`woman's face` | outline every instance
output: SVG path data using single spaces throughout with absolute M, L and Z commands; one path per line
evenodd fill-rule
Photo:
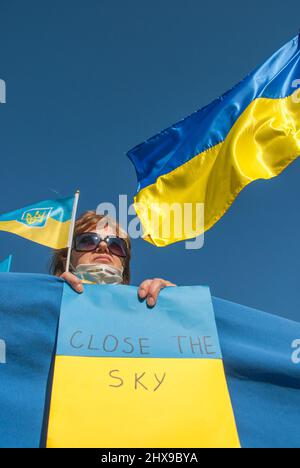
M 71 262 L 73 267 L 75 268 L 79 265 L 86 264 L 107 264 L 115 267 L 121 269 L 123 265 L 122 264 L 122 259 L 119 257 L 111 253 L 108 248 L 106 242 L 102 241 L 99 245 L 97 249 L 91 252 L 76 252 L 74 249 L 72 252 L 72 257 Z M 107 225 L 99 230 L 96 227 L 88 232 L 95 232 L 99 234 L 101 238 L 105 238 L 108 236 L 114 236 L 115 232 L 111 226 Z

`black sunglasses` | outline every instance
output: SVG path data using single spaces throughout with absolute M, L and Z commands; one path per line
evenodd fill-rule
M 74 242 L 74 250 L 78 252 L 90 252 L 95 250 L 99 247 L 100 243 L 104 241 L 107 245 L 107 247 L 111 254 L 124 258 L 126 257 L 128 252 L 127 247 L 125 240 L 119 237 L 113 236 L 108 236 L 103 238 L 98 234 L 94 232 L 86 232 L 88 233 L 83 233 L 76 236 Z

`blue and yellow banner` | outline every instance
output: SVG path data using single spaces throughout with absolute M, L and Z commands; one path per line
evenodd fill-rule
M 0 231 L 4 231 L 9 232 L 54 249 L 60 249 L 68 246 L 69 234 L 73 209 L 74 197 L 57 200 L 46 200 L 9 213 L 0 215 Z
M 165 130 L 129 151 L 128 155 L 136 169 L 138 180 L 138 192 L 135 198 L 135 207 L 143 226 L 145 239 L 159 247 L 178 241 L 195 237 L 212 227 L 225 213 L 243 188 L 257 179 L 269 179 L 278 175 L 293 161 L 300 155 L 300 39 L 298 35 L 278 51 L 263 64 L 231 90 L 207 106 Z M 175 203 L 180 204 L 185 230 L 178 229 L 174 220 L 170 230 L 164 235 L 164 225 L 169 216 L 168 210 Z M 195 223 L 196 204 L 204 204 L 205 215 L 202 223 Z M 191 205 L 192 209 L 185 212 L 185 204 Z M 184 218 L 192 215 L 192 221 Z
M 103 447 L 114 431 L 120 442 L 127 432 L 129 443 L 135 432 L 130 421 L 141 422 L 137 436 L 158 437 L 152 442 L 159 446 L 168 429 L 173 442 L 177 436 L 182 442 L 186 440 L 178 421 L 186 422 L 192 406 L 194 414 L 192 441 L 196 446 L 210 445 L 217 440 L 221 446 L 226 446 L 234 435 L 233 417 L 229 405 L 228 389 L 241 448 L 300 448 L 299 429 L 300 385 L 300 323 L 216 298 L 212 301 L 223 359 L 220 354 L 207 288 L 194 287 L 201 295 L 200 304 L 193 294 L 193 288 L 180 288 L 175 301 L 172 297 L 173 288 L 162 290 L 159 299 L 159 318 L 155 316 L 158 309 L 149 309 L 138 301 L 136 288 L 124 286 L 90 286 L 81 297 L 68 290 L 64 291 L 54 382 L 52 378 L 56 338 L 64 284 L 59 278 L 43 275 L 3 273 L 1 277 L 0 302 L 0 447 L 42 447 L 46 445 L 47 426 L 49 422 L 48 445 L 93 445 L 98 442 L 96 431 L 104 417 L 108 423 L 98 446 Z M 155 426 L 156 435 L 151 435 L 145 422 L 149 415 L 147 404 L 151 405 L 153 418 L 149 423 Z M 166 412 L 163 405 L 161 415 L 156 415 L 166 395 L 173 397 L 165 403 L 170 413 L 166 422 Z M 222 410 L 225 418 L 229 418 L 229 433 L 224 438 Z M 194 308 L 198 302 L 197 312 L 189 313 L 187 292 Z M 121 431 L 117 409 L 120 408 L 120 422 L 128 412 L 128 418 Z M 105 307 L 96 308 L 102 292 Z M 118 406 L 123 401 L 130 398 L 128 408 Z M 199 339 L 189 339 L 200 329 Z M 221 377 L 224 365 L 227 384 Z M 51 417 L 49 421 L 49 404 L 52 395 Z M 188 395 L 194 402 L 193 406 L 185 399 Z M 218 401 L 219 395 L 225 395 L 225 401 Z M 208 426 L 199 426 L 199 418 Z M 142 408 L 142 414 L 135 413 L 138 407 Z M 121 320 L 115 320 L 115 316 L 120 314 Z M 198 379 L 206 372 L 206 379 Z M 174 382 L 178 389 L 174 393 Z
M 5 273 L 6 273 L 10 272 L 12 261 L 12 256 L 11 254 L 8 258 L 1 262 L 0 263 L 0 272 Z
M 209 289 L 205 287 L 185 287 L 171 288 L 165 291 L 155 309 L 149 310 L 145 303 L 138 301 L 136 288 L 128 286 L 99 286 L 87 285 L 84 295 L 78 295 L 67 286 L 64 291 L 59 328 L 52 394 L 47 447 L 57 447 L 231 447 L 236 448 L 240 446 L 226 381 Z
M 51 367 L 54 354 L 61 299 L 61 284 L 58 279 L 43 275 L 9 274 L 1 273 L 0 302 L 0 448 L 29 448 L 42 446 L 45 432 L 44 424 L 47 420 L 47 397 L 49 390 L 48 386 L 51 374 Z
M 213 302 L 227 380 L 238 429 L 241 444 L 242 448 L 300 448 L 299 426 L 300 404 L 300 321 L 294 321 L 231 302 L 217 298 L 213 298 Z M 287 296 L 286 308 L 290 307 Z

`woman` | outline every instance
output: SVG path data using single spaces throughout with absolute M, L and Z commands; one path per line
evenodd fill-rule
M 118 224 L 113 222 L 106 217 L 101 215 L 97 215 L 95 211 L 88 211 L 81 216 L 76 222 L 74 234 L 74 240 L 71 258 L 71 272 L 65 272 L 68 249 L 63 249 L 55 251 L 51 270 L 54 275 L 59 276 L 67 282 L 76 292 L 81 293 L 84 291 L 83 282 L 110 283 L 130 284 L 130 268 L 131 246 L 130 239 L 128 235 Z M 157 278 L 146 280 L 142 282 L 138 290 L 138 295 L 140 299 L 146 299 L 148 306 L 152 307 L 155 306 L 160 290 L 166 287 L 174 286 L 176 285 L 164 279 Z

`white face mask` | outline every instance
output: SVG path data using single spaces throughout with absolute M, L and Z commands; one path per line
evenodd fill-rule
M 110 265 L 104 264 L 81 264 L 83 265 L 78 265 L 74 272 L 77 277 L 82 280 L 97 284 L 118 284 L 122 283 L 123 279 L 123 270 Z

